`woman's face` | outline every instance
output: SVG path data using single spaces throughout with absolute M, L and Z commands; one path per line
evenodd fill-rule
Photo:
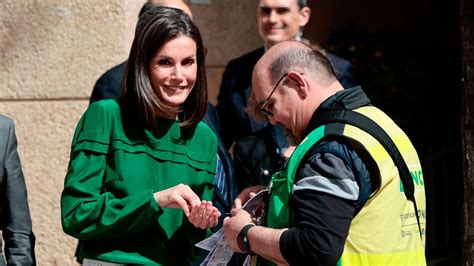
M 149 68 L 151 83 L 159 98 L 167 105 L 177 107 L 183 104 L 193 88 L 196 81 L 197 71 L 197 59 L 196 55 L 197 47 L 195 41 L 191 38 L 183 35 L 167 41 L 157 52 L 153 57 L 150 63 Z

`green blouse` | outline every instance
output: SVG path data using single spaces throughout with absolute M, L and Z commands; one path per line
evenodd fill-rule
M 154 200 L 153 193 L 180 184 L 188 184 L 202 200 L 211 200 L 214 187 L 214 179 L 216 166 L 217 140 L 212 130 L 201 121 L 189 138 L 183 133 L 176 120 L 159 119 L 160 129 L 155 131 L 130 129 L 124 130 L 120 107 L 115 100 L 104 100 L 92 104 L 84 114 L 78 124 L 73 138 L 69 166 L 61 199 L 62 223 L 65 232 L 81 241 L 80 258 L 87 258 L 119 263 L 165 265 L 184 265 L 201 260 L 205 254 L 193 245 L 208 236 L 210 231 L 196 228 L 189 222 L 181 209 L 160 208 Z

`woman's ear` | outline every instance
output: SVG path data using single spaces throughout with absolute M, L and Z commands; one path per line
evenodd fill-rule
M 294 81 L 297 85 L 298 87 L 296 88 L 298 93 L 299 93 L 302 98 L 306 98 L 309 94 L 308 88 L 308 84 L 304 76 L 304 74 L 294 71 L 289 71 L 288 73 L 288 77 Z
M 204 55 L 206 58 L 208 53 L 208 48 L 207 47 L 203 47 Z

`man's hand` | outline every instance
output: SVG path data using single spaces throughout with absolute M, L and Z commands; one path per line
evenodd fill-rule
M 242 209 L 233 208 L 231 212 L 233 216 L 224 218 L 223 227 L 225 238 L 231 247 L 234 251 L 243 253 L 244 251 L 239 248 L 237 241 L 238 235 L 242 228 L 246 225 L 252 223 L 252 218 L 248 212 Z
M 249 187 L 245 189 L 240 193 L 239 194 L 234 201 L 234 208 L 240 209 L 242 206 L 244 204 L 258 192 L 267 188 L 267 186 L 263 186 L 259 185 L 260 186 L 255 186 Z

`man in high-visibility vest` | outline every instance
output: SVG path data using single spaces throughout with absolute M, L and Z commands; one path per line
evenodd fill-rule
M 406 134 L 381 110 L 371 105 L 370 101 L 360 87 L 344 89 L 336 78 L 333 68 L 322 50 L 300 42 L 289 41 L 277 44 L 269 49 L 256 65 L 253 72 L 252 86 L 256 109 L 265 114 L 270 123 L 283 125 L 298 145 L 283 169 L 272 176 L 268 200 L 261 225 L 258 218 L 239 208 L 255 193 L 267 187 L 261 186 L 247 188 L 238 196 L 230 217 L 224 220 L 225 237 L 234 251 L 258 255 L 258 264 L 325 265 L 427 265 L 424 254 L 426 214 L 423 174 L 417 153 Z

